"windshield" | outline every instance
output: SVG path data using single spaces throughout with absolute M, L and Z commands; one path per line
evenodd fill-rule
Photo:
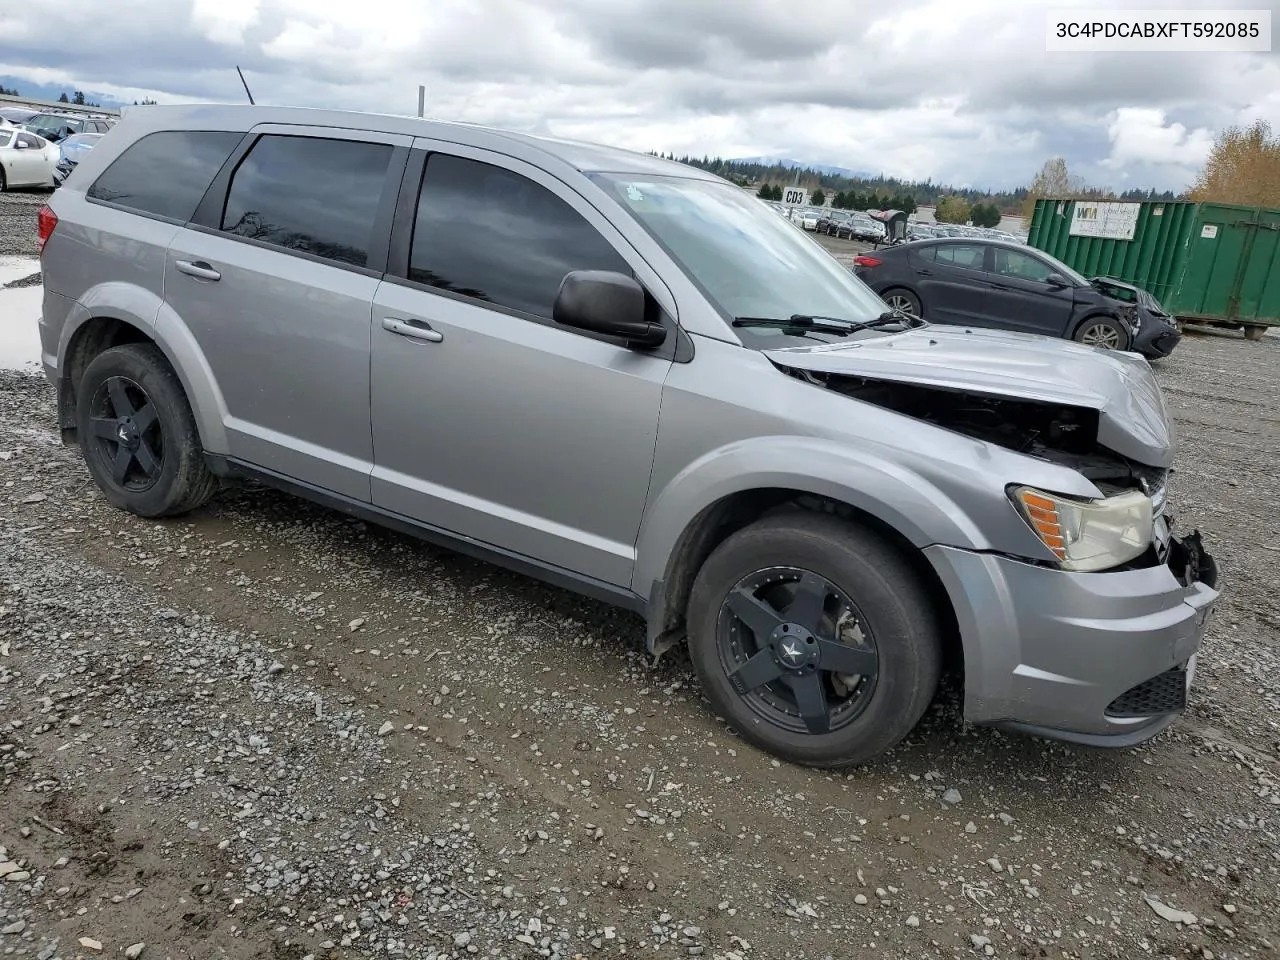
M 591 178 L 612 195 L 675 260 L 729 322 L 736 317 L 788 317 L 799 314 L 858 321 L 875 320 L 887 307 L 872 291 L 807 235 L 762 207 L 754 197 L 733 184 L 685 178 L 619 174 L 594 174 Z M 798 336 L 785 330 L 743 329 L 739 332 L 773 340 Z

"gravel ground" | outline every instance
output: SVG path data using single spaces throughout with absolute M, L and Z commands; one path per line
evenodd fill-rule
M 1275 956 L 1280 939 L 1280 670 L 1275 645 L 1280 609 L 1276 596 L 1280 337 L 1192 336 L 1158 370 L 1181 429 L 1180 469 L 1173 488 L 1181 528 L 1200 527 L 1222 564 L 1228 592 L 1211 627 L 1190 712 L 1153 743 L 1131 751 L 1093 751 L 962 726 L 954 691 L 945 691 L 914 735 L 877 765 L 840 776 L 784 766 L 743 744 L 707 711 L 682 656 L 646 661 L 640 621 L 626 614 L 255 486 L 223 491 L 205 510 L 173 522 L 144 522 L 106 506 L 74 450 L 56 444 L 51 390 L 36 376 L 0 375 L 0 955 L 27 957 L 117 956 L 227 958 L 708 956 L 727 960 L 876 957 L 1202 958 Z
M 17 190 L 0 193 L 0 256 L 36 256 L 36 222 L 37 212 L 50 196 L 49 191 L 37 190 Z

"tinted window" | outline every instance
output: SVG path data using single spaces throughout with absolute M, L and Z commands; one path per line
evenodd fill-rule
M 1045 281 L 1055 271 L 1053 267 L 1036 258 L 1021 252 L 997 247 L 994 251 L 994 272 L 1006 276 L 1035 281 Z
M 970 269 L 981 270 L 983 266 L 985 248 L 979 245 L 971 244 L 941 244 L 926 248 L 919 252 L 941 263 Z
M 366 266 L 372 232 L 393 148 L 389 145 L 347 140 L 268 135 L 259 139 L 233 175 L 221 227 L 234 234 L 355 266 Z
M 583 217 L 550 191 L 520 175 L 495 166 L 442 154 L 429 156 L 420 196 L 411 248 L 409 275 L 413 280 L 548 319 L 563 277 L 571 271 L 585 269 L 616 271 L 632 275 L 626 262 Z
M 159 216 L 185 221 L 189 219 L 218 170 L 242 137 L 239 133 L 215 131 L 174 131 L 153 133 L 137 141 L 112 163 L 88 191 L 88 196 Z
M 30 133 L 19 133 L 17 136 L 17 141 L 24 144 L 27 148 L 41 149 L 46 145 L 46 141 Z

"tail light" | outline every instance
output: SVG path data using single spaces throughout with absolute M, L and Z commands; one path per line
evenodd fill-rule
M 870 268 L 880 266 L 883 261 L 875 257 L 864 255 L 857 255 L 853 261 L 854 265 L 858 267 L 866 267 Z
M 37 247 L 38 253 L 42 254 L 45 246 L 58 223 L 57 214 L 46 204 L 41 207 L 38 213 L 38 226 Z

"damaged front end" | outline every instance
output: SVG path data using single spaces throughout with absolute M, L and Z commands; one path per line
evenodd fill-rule
M 1169 468 L 1147 466 L 1098 444 L 1099 413 L 1096 409 L 909 383 L 880 381 L 872 378 L 787 368 L 787 373 L 804 381 L 924 422 L 1078 471 L 1106 495 L 1137 489 L 1151 497 L 1155 514 L 1163 509 Z
M 1081 572 L 1145 569 L 1167 564 L 1183 587 L 1200 582 L 1214 586 L 1218 569 L 1195 532 L 1179 540 L 1171 532 L 1174 521 L 1167 494 L 1171 475 L 1172 437 L 1162 396 L 1148 370 L 1089 351 L 1057 350 L 1045 356 L 1038 342 L 1018 351 L 1017 373 L 1002 384 L 995 374 L 1002 362 L 995 349 L 966 367 L 967 349 L 978 337 L 966 336 L 959 349 L 939 350 L 952 335 L 930 327 L 927 341 L 904 347 L 899 337 L 896 349 L 844 349 L 777 351 L 770 357 L 784 372 L 805 382 L 959 434 L 1073 470 L 1092 483 L 1102 497 L 1086 501 L 1011 483 L 1007 492 L 1014 507 L 1064 571 Z M 924 362 L 912 362 L 919 351 Z

